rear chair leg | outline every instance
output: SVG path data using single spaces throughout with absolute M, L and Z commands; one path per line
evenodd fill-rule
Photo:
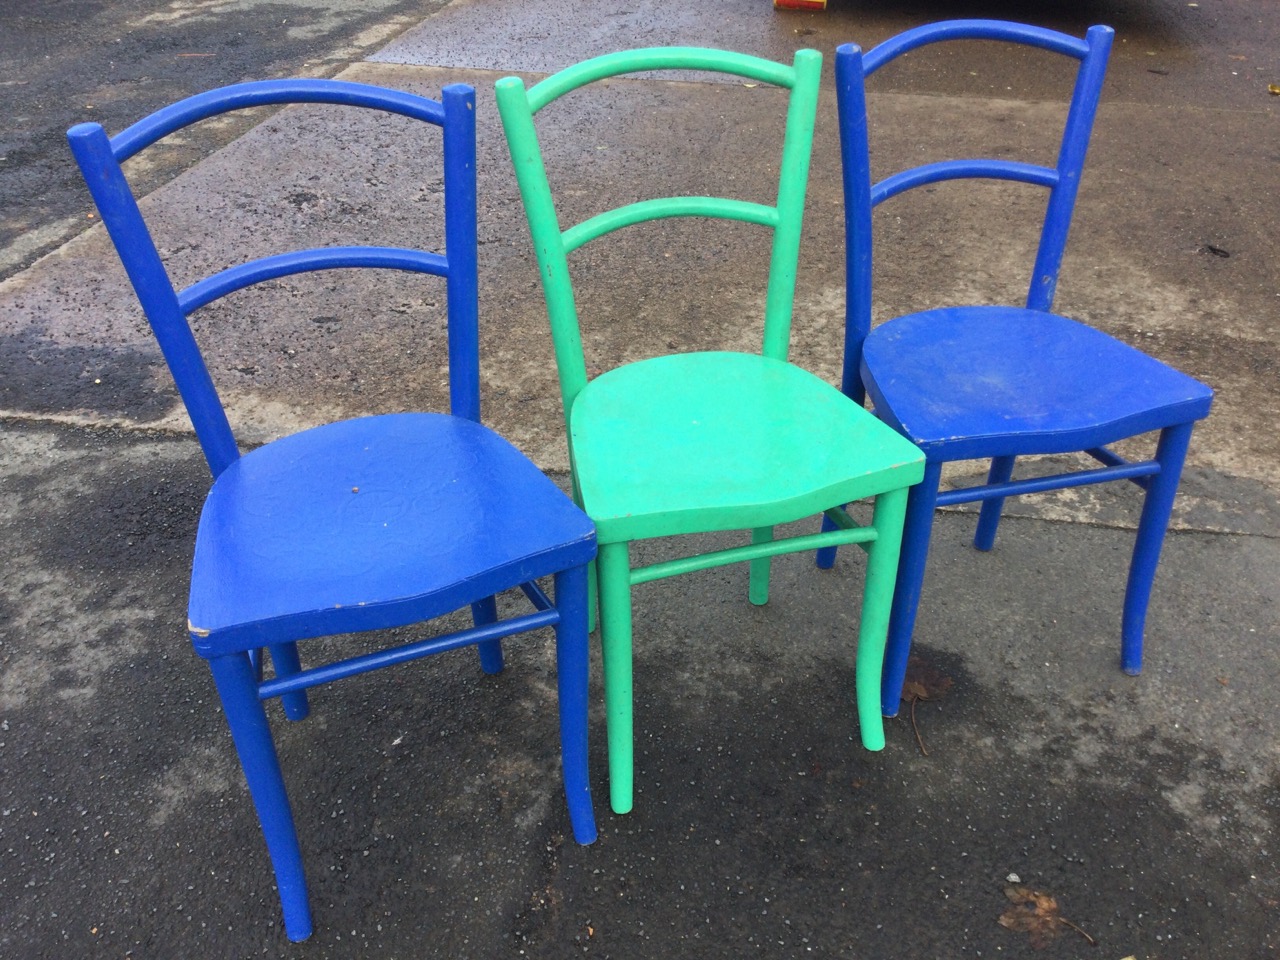
M 763 605 L 767 603 L 768 599 L 771 557 L 763 557 L 750 561 L 749 601 L 755 605 Z M 773 542 L 773 527 L 763 527 L 752 530 L 752 544 L 756 545 Z
M 899 708 L 909 655 L 913 630 L 922 589 L 941 472 L 941 462 L 926 462 L 923 480 L 909 489 L 901 550 L 886 645 L 881 694 L 881 707 L 884 717 L 896 716 Z
M 974 542 L 975 548 L 986 552 L 993 548 L 1005 498 L 1001 497 L 982 501 Z M 1012 476 L 1016 458 L 1012 456 L 993 457 L 987 480 L 988 485 L 1008 482 Z
M 831 546 L 823 547 L 816 551 L 816 566 L 821 569 L 831 569 L 834 565 L 837 553 L 838 547 L 833 545 Z M 838 526 L 824 513 L 821 524 L 821 532 L 825 533 L 836 530 Z
M 477 644 L 483 673 L 491 675 L 501 673 L 504 667 L 501 639 L 485 640 Z M 491 596 L 471 604 L 473 623 L 478 627 L 497 622 L 496 598 Z
M 274 672 L 277 678 L 282 678 L 295 675 L 301 671 L 300 659 L 296 642 L 281 643 L 268 646 Z M 309 716 L 309 703 L 305 689 L 283 694 L 280 698 L 286 717 L 291 721 L 299 721 Z

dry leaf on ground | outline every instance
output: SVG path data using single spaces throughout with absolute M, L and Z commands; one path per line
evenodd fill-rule
M 927 701 L 935 701 L 942 698 L 951 688 L 953 680 L 932 667 L 920 657 L 913 655 L 909 657 L 902 695 L 902 699 L 911 702 L 916 700 Z
M 1092 945 L 1096 943 L 1085 931 L 1060 915 L 1059 908 L 1055 898 L 1046 893 L 1023 886 L 1009 885 L 1004 888 L 1005 896 L 1013 905 L 1002 914 L 998 922 L 1007 929 L 1027 933 L 1032 947 L 1038 949 L 1045 948 L 1066 926 L 1076 931 Z

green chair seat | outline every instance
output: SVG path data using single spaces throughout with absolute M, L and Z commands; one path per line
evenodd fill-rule
M 595 523 L 600 542 L 616 542 L 700 532 L 754 528 L 803 519 L 835 505 L 855 501 L 917 482 L 922 474 L 921 452 L 820 378 L 789 363 L 753 354 L 704 352 L 658 357 L 615 368 L 587 383 L 571 410 L 570 427 L 581 502 Z M 650 398 L 647 405 L 637 406 L 636 397 Z

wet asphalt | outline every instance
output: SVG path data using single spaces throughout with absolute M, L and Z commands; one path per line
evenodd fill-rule
M 861 559 L 845 550 L 831 572 L 798 555 L 777 561 L 769 605 L 747 604 L 745 569 L 707 571 L 636 588 L 637 803 L 627 817 L 608 812 L 598 659 L 591 745 L 600 839 L 588 848 L 573 843 L 559 788 L 551 638 L 508 641 L 507 671 L 487 678 L 467 650 L 318 690 L 305 723 L 273 718 L 307 865 L 317 932 L 303 945 L 285 940 L 264 847 L 207 671 L 185 641 L 186 571 L 208 472 L 59 138 L 70 122 L 101 117 L 111 130 L 184 93 L 256 76 L 337 75 L 431 93 L 457 79 L 479 89 L 485 416 L 563 482 L 564 447 L 537 280 L 492 101 L 492 81 L 509 71 L 534 76 L 590 54 L 637 44 L 702 42 L 786 59 L 796 47 L 875 42 L 911 24 L 954 15 L 1030 16 L 1019 4 L 837 3 L 823 13 L 777 13 L 760 0 L 682 4 L 481 0 L 447 3 L 56 3 L 6 16 L 1 66 L 0 279 L 0 957 L 827 957 L 1266 958 L 1280 953 L 1280 624 L 1277 617 L 1278 390 L 1280 99 L 1280 14 L 1256 0 L 1095 0 L 1037 6 L 1036 22 L 1074 32 L 1108 22 L 1119 31 L 1058 305 L 1180 366 L 1218 389 L 1217 408 L 1197 433 L 1152 603 L 1144 674 L 1128 678 L 1117 667 L 1121 594 L 1139 496 L 1125 489 L 1031 498 L 1012 507 L 993 553 L 971 550 L 972 514 L 940 514 L 916 639 L 930 701 L 903 707 L 878 755 L 860 748 L 851 690 Z M 180 271 L 305 238 L 412 239 L 439 226 L 434 144 L 311 107 L 255 115 L 184 140 L 136 174 Z M 441 405 L 441 292 L 396 280 L 279 288 L 196 321 L 219 385 L 246 444 L 340 415 Z M 628 192 L 642 176 L 699 187 L 725 176 L 746 190 L 768 171 L 770 93 L 727 83 L 620 80 L 553 117 L 549 163 L 578 205 Z M 598 366 L 707 343 L 750 348 L 758 237 L 641 231 L 586 259 L 587 346 Z M 993 59 L 976 50 L 913 65 L 872 92 L 882 157 L 902 159 L 936 136 L 937 112 L 961 122 L 957 140 L 995 138 L 1000 150 L 1032 146 L 1061 116 L 1051 68 L 1033 58 Z M 994 240 L 962 228 L 971 200 L 938 198 L 924 230 L 908 207 L 883 223 L 879 306 L 900 311 L 964 295 L 1016 296 L 1024 201 L 992 193 L 982 204 L 1008 203 L 1008 229 Z M 843 304 L 834 108 L 827 65 L 799 284 L 794 359 L 834 378 Z M 1007 889 L 1039 891 L 1039 912 L 1016 913 Z

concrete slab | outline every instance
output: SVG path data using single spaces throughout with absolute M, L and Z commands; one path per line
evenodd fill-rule
M 1261 240 L 1272 215 L 1250 185 L 1266 175 L 1267 157 L 1244 156 L 1228 175 L 1215 175 L 1216 156 L 1178 150 L 1180 129 L 1192 122 L 1216 139 L 1244 142 L 1258 119 L 1246 113 L 1189 108 L 1173 114 L 1120 103 L 1105 107 L 1061 285 L 1059 307 L 1169 360 L 1220 389 L 1215 414 L 1198 430 L 1190 461 L 1207 482 L 1179 503 L 1177 523 L 1214 529 L 1270 529 L 1277 515 L 1280 454 L 1273 432 L 1255 427 L 1280 411 L 1273 325 L 1280 271 Z M 405 245 L 440 233 L 439 176 L 421 160 L 439 147 L 411 124 L 326 107 L 284 111 L 149 197 L 161 242 L 185 275 L 294 243 L 381 241 Z M 287 281 L 196 316 L 214 374 L 247 442 L 257 442 L 334 416 L 439 406 L 444 402 L 441 293 L 433 282 L 324 276 Z M 153 343 L 103 234 L 95 229 L 0 286 L 0 335 L 9 339 L 0 403 L 7 413 L 180 428 L 186 423 Z M 623 79 L 545 115 L 541 127 L 568 220 L 651 190 L 711 192 L 724 171 L 730 189 L 748 197 L 775 160 L 757 144 L 774 141 L 781 100 L 773 91 L 737 85 Z M 595 370 L 667 350 L 757 343 L 763 237 L 750 227 L 643 225 L 582 255 L 580 294 L 590 364 Z M 498 73 L 363 63 L 343 76 L 433 94 L 446 82 L 470 81 L 479 89 L 483 325 L 487 418 L 550 471 L 566 469 L 559 404 L 536 271 L 491 92 Z M 966 298 L 1017 296 L 1029 262 L 1038 197 L 995 189 L 940 191 L 921 204 L 905 200 L 883 217 L 877 302 L 884 313 Z M 832 94 L 823 97 L 794 329 L 794 360 L 836 381 L 844 298 L 838 160 Z M 940 104 L 960 127 L 955 138 L 1025 152 L 1062 120 L 1060 104 L 879 93 L 871 108 L 884 121 L 876 158 L 903 159 L 934 129 Z M 1118 514 L 1096 495 L 1030 499 L 1018 506 L 1054 516 Z M 1018 228 L 987 236 L 970 225 L 977 208 Z M 1238 252 L 1228 259 L 1205 252 L 1205 236 Z M 707 129 L 715 131 L 696 153 L 682 147 Z M 1188 188 L 1214 181 L 1189 207 Z M 629 119 L 617 129 L 599 123 L 601 116 Z
M 551 72 L 578 60 L 626 47 L 687 44 L 725 47 L 783 60 L 802 45 L 830 52 L 840 43 L 855 42 L 867 48 L 917 23 L 953 17 L 1027 18 L 1025 3 L 982 2 L 905 5 L 898 0 L 830 0 L 824 12 L 775 11 L 757 0 L 704 0 L 696 4 L 672 4 L 657 0 L 595 0 L 567 5 L 548 0 L 456 0 L 434 16 L 406 32 L 366 59 L 380 62 L 510 71 Z M 1071 2 L 1040 2 L 1034 11 L 1037 24 L 1081 35 L 1095 21 L 1113 25 L 1118 35 L 1108 81 L 1108 97 L 1149 104 L 1203 106 L 1275 113 L 1265 91 L 1280 58 L 1280 21 L 1253 0 L 1224 0 L 1192 6 L 1182 0 L 1117 1 L 1099 7 Z M 948 54 L 969 61 L 959 77 L 945 73 L 920 58 L 903 64 L 897 79 L 888 81 L 896 90 L 954 96 L 989 96 L 1004 92 L 1016 79 L 1020 97 L 1058 98 L 1058 88 L 1031 68 L 1037 54 L 1011 55 L 1006 51 L 997 57 Z
M 0 34 L 0 114 L 7 118 L 0 132 L 0 278 L 9 277 L 87 228 L 92 204 L 68 153 L 64 133 L 74 123 L 95 119 L 113 131 L 168 103 L 208 88 L 254 78 L 288 76 L 327 76 L 383 45 L 398 32 L 416 23 L 446 0 L 362 0 L 357 4 L 330 0 L 132 0 L 128 3 L 69 0 L 59 3 L 23 4 L 6 10 L 5 29 Z M 221 123 L 204 125 L 198 134 L 169 137 L 163 149 L 152 153 L 146 172 L 135 168 L 140 190 L 147 193 L 261 120 L 263 111 L 247 111 Z
M 779 561 L 769 606 L 747 604 L 745 570 L 724 568 L 637 589 L 638 805 L 626 818 L 607 812 L 602 716 L 595 710 L 592 752 L 601 840 L 586 848 L 569 840 L 555 753 L 554 673 L 548 636 L 508 644 L 508 671 L 485 678 L 468 650 L 323 689 L 307 722 L 277 728 L 319 922 L 313 940 L 296 947 L 283 940 L 268 863 L 204 665 L 189 651 L 183 632 L 187 558 L 206 471 L 193 440 L 133 431 L 7 425 L 0 429 L 0 529 L 6 549 L 0 604 L 9 622 L 0 651 L 1 953 L 16 957 L 102 956 L 491 957 L 991 956 L 1031 954 L 1028 935 L 1001 927 L 1010 875 L 1055 897 L 1062 913 L 1111 957 L 1267 956 L 1278 947 L 1276 856 L 1280 634 L 1273 582 L 1280 549 L 1272 537 L 1186 533 L 1171 537 L 1157 589 L 1144 676 L 1129 679 L 1116 668 L 1120 577 L 1131 537 L 1112 528 L 1011 519 L 995 554 L 974 556 L 963 517 L 941 517 L 918 649 L 952 688 L 914 713 L 923 755 L 907 708 L 888 725 L 888 749 L 871 755 L 859 746 L 852 697 L 853 634 L 860 554 L 843 552 L 834 571 L 818 574 L 803 556 Z M 1040 957 L 1084 955 L 1083 935 L 1062 924 Z

